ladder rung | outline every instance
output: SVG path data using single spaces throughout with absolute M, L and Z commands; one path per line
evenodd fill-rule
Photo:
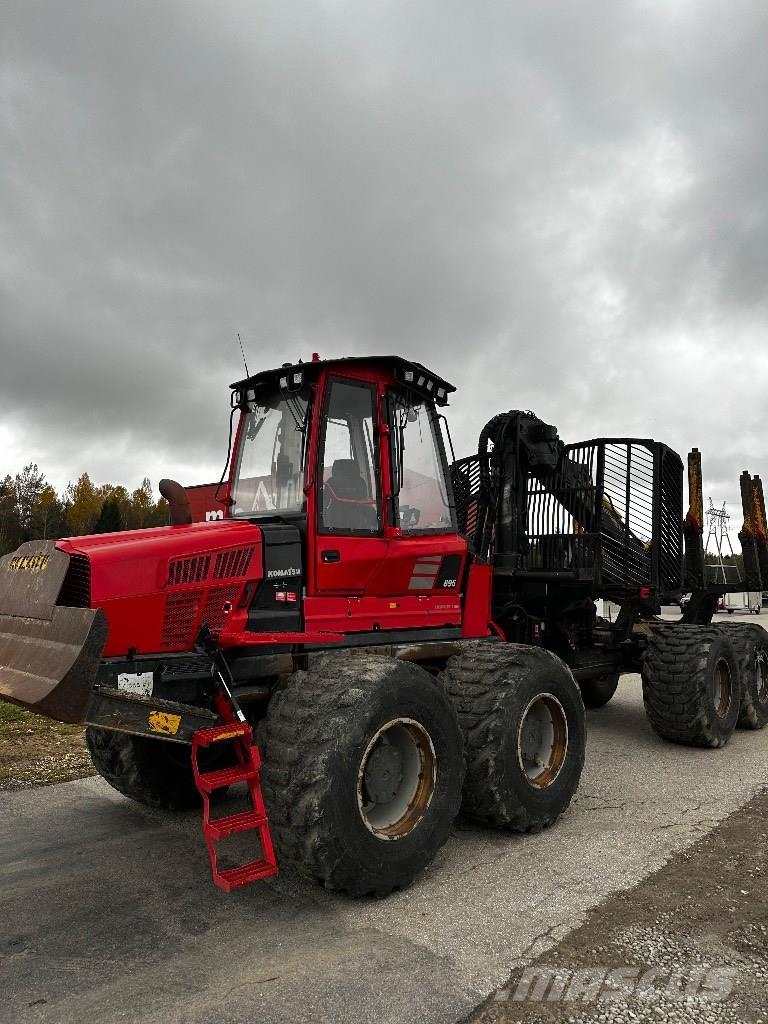
M 251 737 L 251 728 L 248 724 L 240 723 L 232 723 L 200 729 L 196 731 L 193 738 L 195 745 L 202 746 L 207 746 L 212 743 L 241 738 L 246 736 Z
M 276 875 L 278 871 L 277 865 L 262 859 L 228 870 L 218 872 L 215 881 L 218 886 L 226 891 L 265 878 Z
M 267 818 L 255 811 L 247 811 L 236 815 L 210 820 L 204 828 L 207 833 L 214 839 L 220 839 L 228 835 L 261 828 L 267 824 Z
M 241 782 L 246 782 L 259 776 L 259 770 L 248 766 L 235 766 L 215 771 L 199 774 L 199 788 L 209 793 L 214 790 Z

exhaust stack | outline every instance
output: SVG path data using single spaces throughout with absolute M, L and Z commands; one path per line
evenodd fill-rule
M 170 508 L 171 525 L 188 525 L 192 523 L 192 516 L 189 498 L 183 486 L 171 479 L 162 479 L 159 484 L 160 495 L 168 501 Z

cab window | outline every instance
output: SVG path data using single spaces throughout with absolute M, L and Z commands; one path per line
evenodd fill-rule
M 374 436 L 376 397 L 375 389 L 369 385 L 331 379 L 325 409 L 322 444 L 322 489 L 319 515 L 321 531 L 328 532 L 376 534 L 380 529 L 379 501 Z
M 260 394 L 259 399 L 249 405 L 244 420 L 232 488 L 233 516 L 252 516 L 302 512 L 305 506 L 304 485 L 304 467 L 305 463 L 307 402 L 304 396 L 289 397 L 278 391 Z
M 393 395 L 390 399 L 390 408 L 393 467 L 393 478 L 396 492 L 395 511 L 396 524 L 405 532 L 447 531 L 455 527 L 447 491 L 441 445 L 438 440 L 437 427 L 433 409 L 426 403 L 407 396 Z

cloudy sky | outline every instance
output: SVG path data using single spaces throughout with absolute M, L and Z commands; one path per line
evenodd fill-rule
M 695 443 L 704 451 L 705 496 L 738 501 L 738 472 L 747 467 L 768 477 L 764 420 L 768 386 L 768 5 L 762 0 L 524 2 L 447 0 L 255 3 L 250 0 L 67 0 L 5 0 L 0 24 L 0 476 L 33 459 L 59 487 L 85 470 L 98 482 L 172 476 L 191 484 L 217 478 L 225 454 L 229 383 L 242 374 L 236 334 L 241 332 L 251 370 L 304 356 L 397 352 L 423 361 L 460 386 L 451 411 L 456 449 L 469 453 L 486 418 L 506 408 L 532 407 L 569 441 L 607 433 L 655 436 L 684 452 Z

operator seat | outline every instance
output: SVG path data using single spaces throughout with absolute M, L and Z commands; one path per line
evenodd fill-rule
M 332 471 L 324 489 L 325 500 L 323 518 L 323 525 L 330 529 L 364 530 L 368 532 L 376 532 L 378 528 L 378 517 L 366 484 L 361 476 L 355 459 L 336 459 L 333 464 Z

